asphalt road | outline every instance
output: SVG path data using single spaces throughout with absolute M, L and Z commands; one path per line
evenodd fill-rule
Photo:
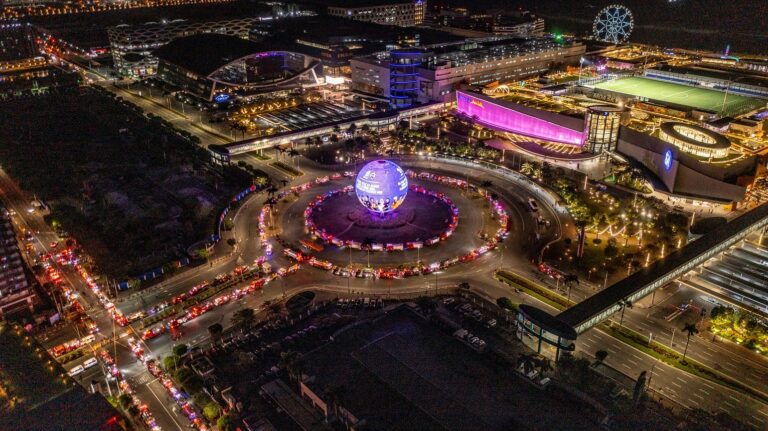
M 343 294 L 370 295 L 394 295 L 411 292 L 433 293 L 441 287 L 469 281 L 473 288 L 490 298 L 508 296 L 515 302 L 532 303 L 547 310 L 545 305 L 511 291 L 493 279 L 493 270 L 502 267 L 530 277 L 531 261 L 541 248 L 573 226 L 565 210 L 550 207 L 540 192 L 532 191 L 525 185 L 513 182 L 490 170 L 475 169 L 470 179 L 476 183 L 486 179 L 493 181 L 492 188 L 507 204 L 512 222 L 512 232 L 501 248 L 470 264 L 458 265 L 434 276 L 392 280 L 344 279 L 316 269 L 306 268 L 284 280 L 271 283 L 261 293 L 218 308 L 185 325 L 182 342 L 205 342 L 207 325 L 217 322 L 226 324 L 234 311 L 240 307 L 262 308 L 264 301 L 280 298 L 306 288 L 315 288 Z M 698 406 L 715 411 L 722 409 L 737 417 L 743 417 L 758 428 L 765 429 L 768 418 L 768 408 L 748 397 L 660 363 L 594 329 L 580 336 L 576 348 L 590 354 L 602 349 L 610 352 L 606 363 L 635 378 L 640 371 L 653 369 L 651 387 L 684 406 Z M 232 236 L 239 240 L 234 250 L 228 250 L 221 244 L 213 264 L 189 270 L 139 294 L 127 293 L 117 303 L 126 313 L 178 294 L 202 281 L 232 270 L 236 265 L 253 262 L 261 253 L 254 227 L 264 196 L 255 195 L 237 211 Z M 689 347 L 689 356 L 708 365 L 721 364 L 723 372 L 762 389 L 766 387 L 766 360 L 748 354 L 726 343 L 715 343 L 694 339 Z M 136 362 L 124 343 L 117 343 L 117 362 L 122 371 L 135 385 L 139 397 L 148 404 L 163 429 L 181 429 L 186 419 L 174 413 L 162 387 Z M 5 201 L 31 229 L 39 231 L 40 247 L 46 249 L 48 243 L 57 239 L 39 215 L 26 213 L 29 201 L 3 172 L 0 176 L 0 187 Z M 639 306 L 626 312 L 624 324 L 643 333 L 653 333 L 656 340 L 662 342 L 671 341 L 673 325 L 682 328 L 682 321 L 668 322 L 656 311 L 664 308 L 643 309 Z M 122 96 L 148 111 L 161 115 L 176 125 L 201 137 L 204 144 L 224 143 L 228 140 L 195 127 L 189 117 L 122 90 L 115 90 Z M 300 161 L 304 176 L 294 179 L 252 156 L 244 155 L 243 159 L 272 175 L 278 184 L 281 179 L 289 180 L 291 185 L 302 183 L 327 172 L 309 161 Z M 64 274 L 70 283 L 85 294 L 86 302 L 94 304 L 89 311 L 103 334 L 111 334 L 112 320 L 98 306 L 84 282 L 72 274 Z M 406 160 L 403 164 L 462 177 L 469 174 L 465 166 L 429 160 Z M 530 198 L 536 199 L 544 215 L 554 221 L 550 232 L 539 232 L 525 203 Z M 159 357 L 167 355 L 174 343 L 166 334 L 146 343 L 150 356 Z M 581 299 L 593 292 L 574 290 L 571 298 Z M 681 342 L 676 342 L 672 346 L 681 351 Z

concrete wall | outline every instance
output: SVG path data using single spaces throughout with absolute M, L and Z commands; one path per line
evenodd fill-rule
M 617 151 L 641 163 L 658 177 L 671 193 L 712 200 L 737 202 L 742 200 L 746 191 L 744 187 L 725 181 L 725 178 L 749 172 L 749 169 L 754 167 L 754 159 L 748 159 L 729 168 L 720 168 L 700 161 L 680 151 L 672 145 L 650 136 L 623 128 L 619 140 Z M 672 155 L 668 165 L 664 162 L 668 151 Z

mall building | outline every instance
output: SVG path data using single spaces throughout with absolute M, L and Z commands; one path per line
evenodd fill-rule
M 418 49 L 396 50 L 354 58 L 350 62 L 352 73 L 352 88 L 356 91 L 389 99 L 392 106 L 399 108 L 432 101 L 449 101 L 453 99 L 458 84 L 487 84 L 495 81 L 506 82 L 518 80 L 546 72 L 554 64 L 577 64 L 586 47 L 579 43 L 558 43 L 546 38 L 521 39 L 507 36 L 493 36 L 483 38 L 426 46 Z
M 420 25 L 424 23 L 427 6 L 426 0 L 413 0 L 409 1 L 401 0 L 335 0 L 327 9 L 328 14 L 332 16 L 341 17 L 364 22 L 370 22 L 378 24 L 408 27 Z
M 210 21 L 194 21 L 180 20 L 154 22 L 138 25 L 129 25 L 125 24 L 108 28 L 107 33 L 114 64 L 114 68 L 120 76 L 138 77 L 154 75 L 157 71 L 158 61 L 157 56 L 153 55 L 153 51 L 167 44 L 176 38 L 205 33 L 214 33 L 234 36 L 248 40 L 250 30 L 260 19 L 256 17 Z
M 301 53 L 279 49 L 276 45 L 265 43 L 258 43 L 231 36 L 209 33 L 176 39 L 154 52 L 159 60 L 157 78 L 189 94 L 206 101 L 228 100 L 232 95 L 243 96 L 284 92 L 299 88 L 305 83 L 317 85 L 322 77 L 322 65 L 319 60 Z
M 710 163 L 726 154 L 730 145 L 725 137 L 703 128 L 688 124 L 676 123 L 665 123 L 659 138 L 624 127 L 628 118 L 625 109 L 612 106 L 594 106 L 589 108 L 583 117 L 564 115 L 497 99 L 481 93 L 458 90 L 456 94 L 456 108 L 458 113 L 468 116 L 478 123 L 494 129 L 534 138 L 583 148 L 584 151 L 596 154 L 611 152 L 632 160 L 646 169 L 656 178 L 654 189 L 685 200 L 730 204 L 742 201 L 755 172 L 756 160 L 753 156 L 727 159 L 727 163 Z

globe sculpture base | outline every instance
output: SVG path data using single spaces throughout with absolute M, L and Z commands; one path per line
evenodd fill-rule
M 451 207 L 443 201 L 432 196 L 412 192 L 399 208 L 391 212 L 383 214 L 363 209 L 354 194 L 341 193 L 327 198 L 312 209 L 309 216 L 316 229 L 325 233 L 331 238 L 344 241 L 353 241 L 358 243 L 401 244 L 426 241 L 433 238 L 438 238 L 448 230 L 452 219 Z
M 352 211 L 347 215 L 347 219 L 357 227 L 363 228 L 380 229 L 397 229 L 415 221 L 416 213 L 412 208 L 402 208 L 389 213 L 377 213 L 364 209 L 356 209 Z

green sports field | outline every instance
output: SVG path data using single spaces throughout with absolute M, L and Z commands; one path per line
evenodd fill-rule
M 592 85 L 597 89 L 610 91 L 641 98 L 649 101 L 664 102 L 676 105 L 717 112 L 723 111 L 724 92 L 661 81 L 639 77 L 627 77 Z M 766 106 L 766 102 L 760 99 L 742 96 L 729 93 L 725 102 L 724 115 L 737 115 L 748 112 L 757 108 Z

